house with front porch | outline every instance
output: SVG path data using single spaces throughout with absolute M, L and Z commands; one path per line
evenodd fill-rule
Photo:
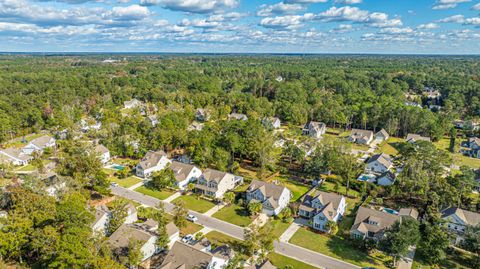
M 345 212 L 346 208 L 346 200 L 344 196 L 332 193 L 315 190 L 314 191 L 306 195 L 303 199 L 302 203 L 299 208 L 298 213 L 301 217 L 305 218 L 310 220 L 312 228 L 316 229 L 321 231 L 328 232 L 327 228 L 327 224 L 329 221 L 338 222 L 343 216 Z
M 253 180 L 246 191 L 246 198 L 247 202 L 256 201 L 260 202 L 262 205 L 263 211 L 267 216 L 278 215 L 282 210 L 288 206 L 290 199 L 292 195 L 290 190 L 284 186 L 257 180 Z
M 391 168 L 393 168 L 393 161 L 391 157 L 387 154 L 383 153 L 379 154 L 376 154 L 369 158 L 367 162 L 366 169 L 368 172 L 379 173 L 379 174 L 384 173 L 390 171 Z
M 221 199 L 226 192 L 235 188 L 235 187 L 243 182 L 243 177 L 233 175 L 233 174 L 212 169 L 209 168 L 205 170 L 203 174 L 199 178 L 195 186 L 195 190 L 197 193 L 217 199 Z
M 154 172 L 162 170 L 171 162 L 167 155 L 164 151 L 149 151 L 141 161 L 136 167 L 136 176 L 143 178 L 149 178 Z

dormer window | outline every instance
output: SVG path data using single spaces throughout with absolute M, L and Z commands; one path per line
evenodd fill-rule
M 370 220 L 369 219 L 368 224 L 378 226 L 378 222 Z

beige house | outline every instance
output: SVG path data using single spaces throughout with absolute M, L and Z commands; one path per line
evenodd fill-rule
M 170 164 L 169 168 L 174 172 L 174 174 L 176 181 L 175 185 L 181 190 L 185 190 L 186 189 L 188 184 L 195 181 L 202 175 L 202 171 L 197 167 L 193 165 L 175 161 L 174 161 Z
M 165 257 L 162 263 L 158 268 L 161 269 L 220 269 L 225 268 L 229 261 L 234 255 L 233 251 L 227 246 L 221 246 L 211 250 L 210 243 L 207 247 L 199 244 L 191 245 L 178 241 L 177 240 Z
M 368 239 L 379 240 L 383 235 L 386 229 L 390 227 L 396 222 L 400 220 L 399 215 L 392 214 L 364 207 L 359 207 L 354 223 L 350 231 L 351 237 L 358 239 Z
M 243 182 L 243 178 L 229 173 L 216 170 L 212 169 L 207 169 L 197 181 L 195 187 L 195 191 L 209 197 L 221 199 L 227 191 L 232 190 L 239 184 Z

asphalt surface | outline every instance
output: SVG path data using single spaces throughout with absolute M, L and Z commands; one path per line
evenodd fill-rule
M 320 268 L 331 269 L 356 269 L 360 267 L 342 261 L 289 243 L 276 241 L 275 244 L 275 252 L 295 259 Z M 244 228 L 215 218 L 203 215 L 200 213 L 190 210 L 189 213 L 192 214 L 198 218 L 197 223 L 204 226 L 241 240 L 243 240 Z M 163 204 L 166 211 L 170 213 L 174 210 L 174 205 L 146 195 L 119 186 L 113 187 L 112 185 L 111 190 L 113 194 L 132 200 L 151 207 L 156 207 L 161 203 Z

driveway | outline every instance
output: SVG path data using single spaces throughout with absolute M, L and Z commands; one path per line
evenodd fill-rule
M 304 248 L 285 242 L 275 242 L 275 252 L 293 258 L 320 268 L 331 269 L 357 269 L 359 267 L 322 254 L 308 250 Z M 210 229 L 215 230 L 238 239 L 243 240 L 244 232 L 244 228 L 224 221 L 189 210 L 189 213 L 195 215 L 198 219 L 197 223 Z M 161 203 L 163 204 L 166 211 L 170 213 L 174 210 L 174 205 L 140 193 L 117 186 L 118 187 L 111 187 L 111 193 L 135 201 L 148 206 L 155 207 Z

